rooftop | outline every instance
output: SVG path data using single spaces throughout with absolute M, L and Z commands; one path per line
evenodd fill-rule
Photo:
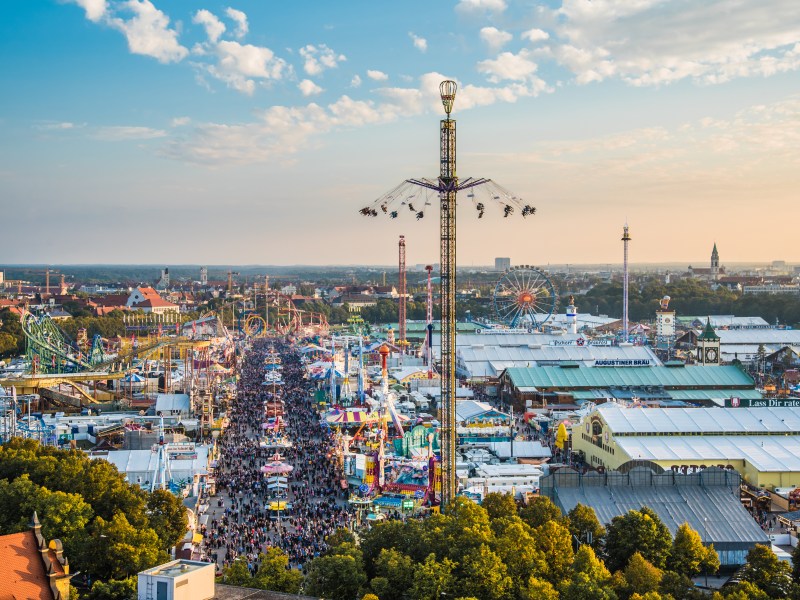
M 659 386 L 667 388 L 754 388 L 754 381 L 736 366 L 640 367 L 566 368 L 547 366 L 543 367 L 509 368 L 506 372 L 514 386 L 523 391 L 531 391 L 556 388 L 577 389 L 605 388 L 624 386 L 642 387 L 651 386 Z
M 595 411 L 607 424 L 615 436 L 626 435 L 640 436 L 665 434 L 704 435 L 720 434 L 761 435 L 769 434 L 800 435 L 800 413 L 794 408 L 783 407 L 773 408 L 724 408 L 720 407 L 706 408 L 624 408 L 612 403 L 607 403 L 597 407 Z

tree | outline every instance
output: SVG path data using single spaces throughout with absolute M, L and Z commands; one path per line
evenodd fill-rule
M 131 577 L 122 580 L 110 580 L 106 582 L 97 581 L 93 584 L 89 593 L 84 600 L 137 600 L 137 577 Z
M 431 553 L 425 559 L 423 563 L 419 565 L 414 575 L 414 581 L 410 596 L 417 600 L 441 600 L 443 595 L 448 598 L 453 596 L 456 581 L 454 575 L 455 563 L 447 558 L 439 561 L 435 554 Z
M 525 522 L 533 528 L 539 527 L 550 521 L 559 521 L 562 516 L 560 509 L 546 496 L 536 496 L 524 507 L 520 510 L 520 515 Z
M 245 587 L 252 587 L 253 579 L 248 567 L 247 559 L 240 556 L 234 560 L 231 564 L 223 569 L 223 582 L 229 585 Z
M 464 575 L 461 581 L 461 587 L 467 596 L 471 595 L 482 600 L 502 600 L 510 597 L 513 584 L 501 559 L 484 544 L 471 550 L 464 557 L 461 566 Z
M 613 589 L 608 586 L 604 586 L 590 578 L 586 573 L 578 573 L 574 574 L 571 580 L 562 586 L 561 590 L 561 594 L 563 598 L 571 600 L 617 600 L 617 596 Z
M 567 515 L 566 522 L 571 534 L 581 542 L 590 544 L 595 551 L 602 549 L 606 531 L 602 524 L 599 521 L 593 508 L 578 503 Z
M 295 594 L 299 593 L 303 578 L 302 572 L 289 568 L 289 558 L 281 549 L 273 547 L 268 547 L 265 553 L 259 554 L 259 567 L 253 579 L 253 586 L 260 589 Z
M 667 568 L 672 571 L 684 574 L 689 577 L 693 577 L 703 572 L 716 572 L 719 567 L 718 557 L 712 545 L 708 547 L 704 546 L 699 533 L 691 528 L 687 523 L 683 523 L 677 530 L 667 562 Z
M 800 584 L 800 543 L 792 550 L 792 575 L 794 582 Z
M 611 574 L 603 563 L 597 557 L 592 547 L 585 544 L 580 546 L 575 555 L 572 568 L 574 573 L 584 573 L 592 580 L 600 584 L 604 584 L 611 579 Z
M 624 571 L 625 580 L 631 593 L 635 593 L 644 594 L 657 591 L 661 582 L 663 572 L 648 561 L 639 552 L 635 552 L 631 557 Z
M 751 582 L 745 581 L 726 589 L 722 594 L 717 592 L 713 595 L 712 600 L 741 600 L 769 600 L 770 596 Z
M 535 530 L 534 537 L 538 548 L 544 555 L 547 571 L 543 577 L 555 586 L 569 578 L 574 558 L 574 554 L 569 531 L 566 527 L 557 521 L 549 520 Z
M 411 558 L 394 549 L 383 549 L 379 556 L 375 566 L 377 576 L 371 580 L 371 587 L 381 600 L 401 600 L 411 588 L 413 584 L 415 565 Z
M 694 583 L 686 575 L 677 573 L 670 571 L 663 572 L 663 576 L 659 588 L 659 592 L 664 596 L 670 596 L 676 600 L 705 600 L 707 596 L 695 588 Z
M 644 507 L 640 511 L 632 510 L 624 515 L 614 517 L 607 530 L 605 548 L 607 557 L 606 564 L 611 571 L 621 570 L 625 567 L 633 554 L 638 552 L 647 560 L 659 568 L 664 568 L 672 541 L 669 531 L 656 514 L 650 508 Z
M 149 528 L 139 529 L 130 524 L 124 514 L 119 511 L 110 521 L 106 521 L 101 517 L 97 517 L 90 528 L 90 532 L 84 541 L 86 545 L 81 554 L 91 567 L 93 573 L 102 578 L 124 579 L 134 574 L 167 561 L 169 555 L 162 549 L 160 540 L 154 531 Z
M 353 600 L 367 580 L 363 567 L 352 555 L 346 554 L 328 555 L 315 558 L 308 564 L 305 585 L 305 592 L 310 595 L 328 598 L 332 600 Z
M 548 570 L 544 554 L 538 547 L 532 531 L 520 518 L 515 516 L 511 519 L 505 518 L 497 519 L 491 523 L 496 532 L 496 536 L 491 547 L 506 566 L 513 583 L 515 591 L 519 591 L 527 582 L 532 575 L 541 576 Z
M 510 494 L 504 494 L 495 492 L 491 492 L 485 496 L 481 505 L 488 515 L 490 520 L 502 518 L 511 518 L 517 516 L 517 506 L 513 496 Z
M 148 518 L 150 527 L 157 533 L 164 549 L 168 551 L 172 547 L 185 536 L 188 528 L 187 512 L 180 499 L 169 491 L 159 489 L 149 494 L 146 501 Z
M 526 584 L 523 588 L 519 596 L 523 600 L 559 600 L 559 595 L 556 589 L 546 580 L 531 576 Z
M 473 549 L 489 543 L 494 538 L 487 512 L 480 506 L 462 496 L 458 496 L 447 506 L 447 516 L 449 520 L 445 528 L 445 539 L 449 547 L 448 555 L 453 561 L 460 562 L 466 553 Z
M 791 568 L 789 564 L 779 560 L 770 547 L 763 545 L 756 545 L 748 552 L 747 561 L 742 571 L 742 580 L 752 583 L 758 588 L 766 592 L 768 596 L 775 598 L 782 598 L 788 595 L 791 585 Z

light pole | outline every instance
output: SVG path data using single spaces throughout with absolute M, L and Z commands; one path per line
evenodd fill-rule
M 703 517 L 704 529 L 704 536 L 703 543 L 704 541 L 704 546 L 707 550 L 708 537 L 707 530 L 707 517 Z M 708 588 L 708 567 L 705 561 L 704 562 L 705 588 Z

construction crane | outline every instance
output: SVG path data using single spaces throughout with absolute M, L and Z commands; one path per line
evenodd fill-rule
M 227 286 L 227 291 L 228 295 L 232 294 L 233 288 L 233 276 L 236 275 L 240 275 L 240 273 L 229 270 L 227 274 L 228 275 Z
M 373 217 L 384 214 L 393 220 L 408 209 L 418 220 L 424 218 L 426 209 L 435 201 L 439 201 L 440 213 L 439 227 L 441 266 L 440 280 L 441 302 L 441 422 L 442 481 L 441 504 L 446 507 L 455 497 L 457 490 L 456 465 L 456 233 L 456 207 L 457 191 L 467 191 L 480 220 L 484 215 L 487 204 L 500 204 L 505 219 L 517 211 L 523 217 L 536 214 L 536 209 L 490 179 L 469 177 L 459 180 L 456 169 L 456 121 L 450 118 L 457 89 L 456 81 L 446 80 L 440 83 L 440 96 L 447 118 L 440 121 L 440 172 L 438 178 L 407 179 L 358 212 L 364 216 Z

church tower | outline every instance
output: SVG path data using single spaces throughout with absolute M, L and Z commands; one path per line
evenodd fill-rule
M 702 365 L 720 365 L 720 339 L 711 325 L 709 319 L 704 330 L 697 340 L 697 361 Z
M 720 272 L 719 267 L 719 256 L 716 244 L 715 242 L 714 244 L 711 256 L 711 263 L 710 267 L 711 271 L 711 276 L 713 280 L 718 280 Z

